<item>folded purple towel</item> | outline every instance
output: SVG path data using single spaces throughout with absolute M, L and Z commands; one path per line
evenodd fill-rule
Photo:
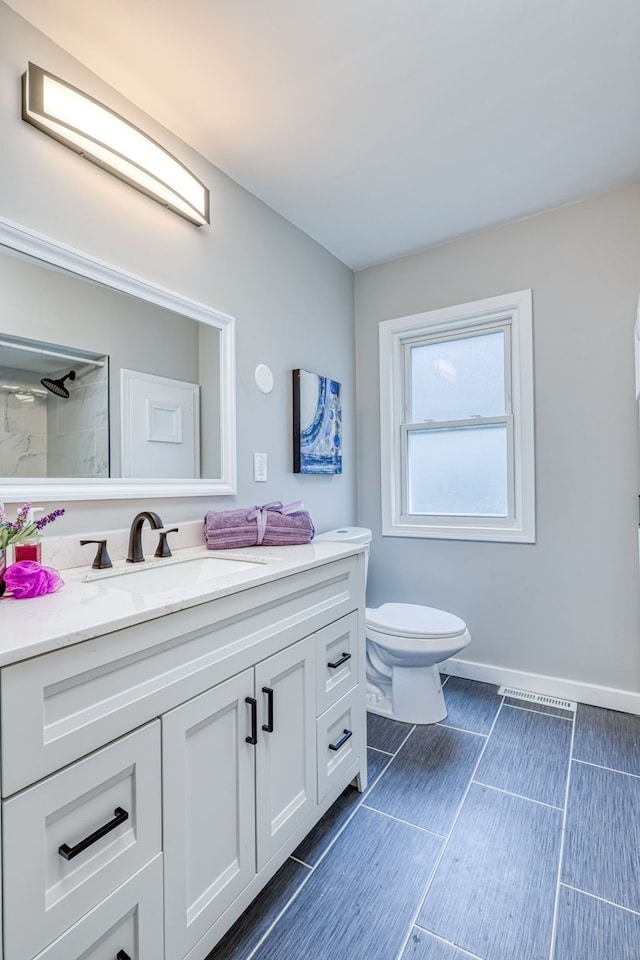
M 226 511 L 210 511 L 206 514 L 204 526 L 206 546 L 210 549 L 227 549 L 258 545 L 279 546 L 310 543 L 315 532 L 309 513 L 301 508 L 301 501 L 284 506 L 281 502 L 273 502 L 262 506 Z

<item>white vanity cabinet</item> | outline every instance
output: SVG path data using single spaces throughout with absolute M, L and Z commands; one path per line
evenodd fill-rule
M 4 666 L 0 672 L 2 768 L 2 880 L 4 899 L 2 960 L 202 960 L 351 780 L 366 787 L 364 663 L 364 566 L 362 554 L 343 556 L 179 610 Z

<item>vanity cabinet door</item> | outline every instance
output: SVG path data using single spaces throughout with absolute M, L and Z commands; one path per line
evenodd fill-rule
M 248 669 L 164 715 L 162 719 L 163 751 L 163 807 L 166 958 L 183 958 L 255 875 L 255 790 L 254 745 L 245 739 L 251 735 L 252 708 L 245 700 L 254 697 L 253 669 Z
M 260 705 L 256 751 L 256 778 L 257 870 L 261 869 L 294 832 L 310 817 L 316 802 L 315 723 L 315 637 L 309 636 L 255 666 L 256 696 Z

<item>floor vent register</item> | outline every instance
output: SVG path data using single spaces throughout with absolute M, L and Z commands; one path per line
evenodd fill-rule
M 576 702 L 534 693 L 504 686 L 501 686 L 498 690 L 498 695 L 526 701 L 539 704 L 562 709 L 575 713 L 577 707 Z

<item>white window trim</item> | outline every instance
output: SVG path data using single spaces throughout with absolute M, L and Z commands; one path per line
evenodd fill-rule
M 379 326 L 382 526 L 382 535 L 389 536 L 533 543 L 535 539 L 535 493 L 532 290 L 522 291 L 381 322 Z M 403 446 L 406 430 L 404 423 L 404 344 L 420 336 L 438 333 L 479 332 L 488 325 L 505 324 L 510 326 L 511 408 L 513 419 L 513 514 L 506 518 L 448 517 L 440 524 L 432 518 L 403 513 L 404 455 Z

